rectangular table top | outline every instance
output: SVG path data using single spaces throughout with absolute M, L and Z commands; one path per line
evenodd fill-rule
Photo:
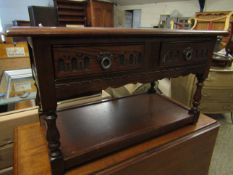
M 48 37 L 55 36 L 82 36 L 80 37 L 87 36 L 117 36 L 121 35 L 126 36 L 135 36 L 133 35 L 142 36 L 176 36 L 193 35 L 191 36 L 200 35 L 207 36 L 214 35 L 212 36 L 221 35 L 227 35 L 229 31 L 217 30 L 213 31 L 207 30 L 179 30 L 163 29 L 141 28 L 134 29 L 130 28 L 112 28 L 90 27 L 76 27 L 72 28 L 62 27 L 13 27 L 7 30 L 7 36 L 50 36 Z

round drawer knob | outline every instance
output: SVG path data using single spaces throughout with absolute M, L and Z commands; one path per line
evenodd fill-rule
M 106 70 L 110 68 L 112 64 L 112 61 L 110 57 L 106 56 L 105 55 L 102 59 L 101 57 L 101 62 L 100 63 L 102 68 Z
M 191 47 L 187 47 L 189 48 L 184 49 L 183 53 L 186 61 L 190 61 L 192 58 L 193 49 Z

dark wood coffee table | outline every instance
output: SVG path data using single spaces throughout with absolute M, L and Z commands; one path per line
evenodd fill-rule
M 37 101 L 40 107 L 41 126 L 45 129 L 53 175 L 63 174 L 64 171 L 87 162 L 95 160 L 110 153 L 118 151 L 151 138 L 179 128 L 183 126 L 197 122 L 200 113 L 198 108 L 201 96 L 202 84 L 208 73 L 217 35 L 226 35 L 227 31 L 199 31 L 177 30 L 139 29 L 97 28 L 73 28 L 25 27 L 23 28 L 12 28 L 7 32 L 9 36 L 19 36 L 28 37 L 33 73 L 38 89 L 38 96 Z M 112 100 L 57 112 L 57 101 L 63 100 L 94 93 L 110 86 L 116 87 L 133 82 L 152 82 L 148 94 Z M 193 105 L 191 109 L 187 109 L 175 103 L 168 99 L 155 94 L 154 81 L 166 77 L 175 77 L 189 74 L 194 73 L 197 78 L 197 87 L 193 99 Z

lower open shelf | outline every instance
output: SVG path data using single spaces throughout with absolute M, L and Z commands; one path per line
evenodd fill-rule
M 65 168 L 69 169 L 108 154 L 144 141 L 151 138 L 158 136 L 193 122 L 193 116 L 188 113 L 188 109 L 180 105 L 179 105 L 165 97 L 157 94 L 143 94 L 98 103 L 82 106 L 77 108 L 64 110 L 57 113 L 57 125 L 60 133 L 61 149 L 63 153 L 65 162 Z

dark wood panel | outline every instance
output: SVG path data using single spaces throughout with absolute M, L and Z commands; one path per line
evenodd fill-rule
M 78 12 L 66 11 L 61 11 L 63 12 L 58 12 L 59 17 L 60 16 L 64 16 L 62 15 L 67 16 L 65 15 L 70 16 L 83 16 L 87 15 L 83 12 L 80 12 L 76 13 Z
M 144 44 L 137 43 L 133 45 L 134 44 L 129 44 L 125 43 L 124 45 L 120 44 L 115 44 L 113 45 L 109 44 L 105 46 L 98 47 L 98 44 L 91 44 L 87 46 L 77 46 L 61 45 L 57 46 L 55 45 L 53 50 L 55 69 L 55 76 L 57 79 L 61 78 L 74 76 L 79 77 L 91 75 L 93 76 L 97 75 L 101 75 L 109 73 L 134 70 L 134 71 L 138 70 L 142 70 L 145 66 L 144 51 Z
M 212 55 L 213 42 L 210 40 L 188 41 L 182 40 L 184 41 L 169 41 L 163 42 L 161 48 L 160 65 L 163 66 L 177 66 L 184 65 L 195 64 L 208 61 L 209 56 Z
M 62 26 L 72 24 L 80 24 L 85 25 L 86 23 L 86 8 L 87 4 L 84 0 L 83 2 L 68 0 L 54 0 L 54 4 L 57 10 L 58 19 L 58 23 Z
M 34 45 L 32 51 L 31 48 L 29 49 L 31 54 L 30 59 L 32 66 L 33 72 L 32 70 L 33 76 L 37 77 L 35 79 L 37 84 L 36 85 L 39 91 L 37 91 L 38 94 L 40 98 L 40 108 L 43 108 L 44 112 L 47 113 L 49 112 L 51 108 L 56 109 L 57 104 L 56 103 L 56 93 L 53 91 L 48 91 L 48 89 L 55 89 L 54 78 L 54 70 L 49 67 L 51 66 L 48 66 L 53 64 L 51 59 L 48 58 L 50 58 L 52 54 L 50 51 L 50 45 L 48 40 L 44 40 L 40 38 L 37 38 L 32 40 L 31 39 L 30 44 Z M 42 69 L 37 69 L 38 65 Z M 47 100 L 48 97 L 51 100 Z
M 69 24 L 69 22 L 79 22 L 77 23 L 85 22 L 85 19 L 82 19 L 74 17 L 63 17 L 59 16 L 58 20 L 61 22 L 66 22 L 66 24 Z
M 83 10 L 84 12 L 85 8 L 86 7 L 79 6 L 65 5 L 58 5 L 57 8 L 60 9 L 73 10 Z
M 121 74 L 116 75 L 112 75 L 108 77 L 103 75 L 104 76 L 100 76 L 97 78 L 90 78 L 74 79 L 70 78 L 57 81 L 56 85 L 56 89 L 57 99 L 58 101 L 82 96 L 86 94 L 93 94 L 109 87 L 113 87 L 116 88 L 122 86 L 122 84 L 133 83 L 138 83 L 136 82 L 145 83 L 152 82 L 152 81 L 164 78 L 165 77 L 177 77 L 183 75 L 187 75 L 190 73 L 196 74 L 201 71 L 205 71 L 207 66 L 201 65 L 203 66 L 196 66 L 188 67 L 188 69 L 184 69 L 180 68 L 172 69 L 160 70 L 152 72 L 143 73 L 143 71 L 141 71 L 141 73 L 132 72 L 131 74 L 124 72 Z

